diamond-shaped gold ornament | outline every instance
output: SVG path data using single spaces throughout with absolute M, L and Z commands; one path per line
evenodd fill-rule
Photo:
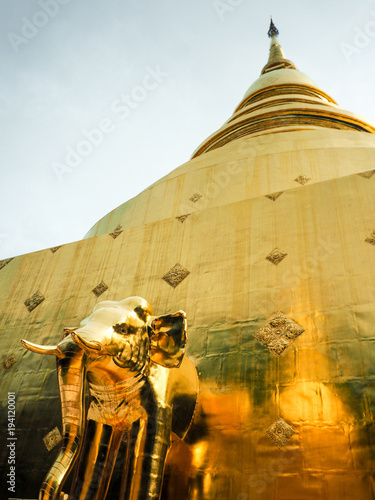
M 50 250 L 52 253 L 56 253 L 61 247 L 62 245 L 59 246 L 51 247 Z
M 369 243 L 375 246 L 375 231 L 373 231 L 373 232 L 369 237 L 365 239 L 365 242 Z
M 55 446 L 61 442 L 62 438 L 62 437 L 58 428 L 56 427 L 46 435 L 43 439 L 45 445 L 48 451 L 51 451 Z
M 303 175 L 299 175 L 295 180 L 297 182 L 301 184 L 302 185 L 304 185 L 312 179 L 307 177 L 308 176 Z
M 15 357 L 13 356 L 15 355 L 9 355 L 3 362 L 4 371 L 9 369 L 17 362 Z
M 287 256 L 287 253 L 280 250 L 281 249 L 275 248 L 266 256 L 266 259 L 276 266 Z
M 113 232 L 108 234 L 114 239 L 115 239 L 123 232 L 122 227 L 121 225 L 117 225 Z
M 202 197 L 202 195 L 198 193 L 196 193 L 189 199 L 194 203 L 195 203 L 201 199 Z
M 279 417 L 267 430 L 265 433 L 276 445 L 280 448 L 286 444 L 286 443 L 295 432 L 292 427 L 285 422 L 283 418 Z
M 37 291 L 37 292 L 33 294 L 30 298 L 27 299 L 24 303 L 30 313 L 32 311 L 45 300 L 45 298 L 41 292 Z
M 282 313 L 281 312 L 277 312 L 254 334 L 254 338 L 266 347 L 270 352 L 276 356 L 280 356 L 289 346 L 298 337 L 306 330 Z
M 168 284 L 174 288 L 176 288 L 190 273 L 189 271 L 179 264 L 178 263 L 164 275 L 162 279 L 168 283 Z
M 96 296 L 97 297 L 98 297 L 103 294 L 107 289 L 108 291 L 108 287 L 103 281 L 97 285 L 92 291 Z
M 283 194 L 283 190 L 282 192 L 278 192 L 266 195 L 264 196 L 267 198 L 273 201 L 275 201 Z
M 356 174 L 358 175 L 365 178 L 369 179 L 370 178 L 375 174 L 375 170 L 370 170 Z
M 12 258 L 8 258 L 6 259 L 0 260 L 0 270 L 2 269 L 13 260 L 13 256 Z
M 180 215 L 182 216 L 177 216 L 176 218 L 179 222 L 184 223 L 185 221 L 191 214 L 189 213 L 190 214 Z

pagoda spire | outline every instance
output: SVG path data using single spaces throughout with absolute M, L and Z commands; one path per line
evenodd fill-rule
M 271 16 L 270 26 L 268 32 L 268 37 L 271 38 L 270 52 L 268 61 L 266 65 L 263 69 L 261 73 L 262 74 L 275 70 L 280 69 L 287 68 L 292 69 L 296 69 L 295 65 L 290 61 L 286 59 L 284 52 L 278 41 L 279 31 L 273 22 L 272 18 Z
M 276 38 L 279 34 L 279 32 L 278 30 L 273 22 L 272 17 L 271 17 L 269 30 L 268 33 L 268 37 L 271 38 L 274 36 L 276 36 Z

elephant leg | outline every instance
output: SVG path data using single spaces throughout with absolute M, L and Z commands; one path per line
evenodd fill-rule
M 104 500 L 107 492 L 123 434 L 123 430 L 114 429 L 110 426 L 92 420 L 88 420 L 83 446 L 80 455 L 81 456 L 69 496 L 69 500 Z
M 162 485 L 165 461 L 170 445 L 172 414 L 171 407 L 157 407 L 147 419 L 148 420 L 141 421 L 136 445 L 134 451 L 134 458 L 131 484 L 129 500 L 159 500 Z
M 135 450 L 139 444 L 139 436 L 143 427 L 140 420 L 138 420 L 132 424 L 131 428 L 127 431 L 126 448 L 126 454 L 124 463 L 123 472 L 121 479 L 121 485 L 118 500 L 129 500 L 129 498 L 131 487 L 131 482 L 133 478 L 133 474 L 136 454 Z

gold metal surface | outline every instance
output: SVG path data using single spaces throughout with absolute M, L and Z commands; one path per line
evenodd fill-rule
M 150 303 L 139 297 L 131 297 L 121 301 L 105 301 L 96 305 L 92 314 L 81 322 L 80 329 L 66 328 L 63 340 L 56 346 L 41 346 L 22 340 L 22 345 L 33 352 L 56 355 L 57 359 L 64 438 L 58 457 L 46 477 L 39 494 L 39 500 L 58 500 L 63 493 L 61 489 L 76 460 L 78 464 L 69 498 L 80 500 L 100 500 L 105 498 L 122 440 L 126 434 L 128 444 L 119 499 L 139 500 L 144 499 L 159 499 L 161 490 L 165 460 L 170 444 L 170 437 L 172 430 L 183 437 L 190 424 L 197 394 L 197 377 L 190 359 L 184 358 L 187 325 L 186 314 L 182 311 L 169 315 L 154 317 Z M 173 409 L 175 401 L 182 397 L 189 401 L 184 408 L 184 414 L 178 413 L 179 421 L 173 426 Z M 49 451 L 62 439 L 57 427 L 43 439 Z M 91 403 L 87 415 L 87 423 L 83 442 L 85 406 L 83 401 L 86 379 L 88 384 Z M 133 447 L 130 437 L 135 441 Z

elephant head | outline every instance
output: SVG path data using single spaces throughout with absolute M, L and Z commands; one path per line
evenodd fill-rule
M 105 355 L 110 356 L 117 365 L 135 370 L 143 363 L 150 360 L 158 364 L 169 368 L 180 366 L 183 357 L 185 352 L 187 323 L 185 311 L 179 311 L 173 314 L 154 317 L 151 305 L 144 299 L 140 297 L 132 297 L 119 301 L 104 301 L 97 304 L 90 315 L 82 321 L 79 328 L 65 328 L 66 334 L 61 342 L 54 346 L 41 346 L 25 340 L 21 341 L 23 346 L 31 351 L 43 354 L 52 354 L 60 358 L 65 358 L 65 351 L 69 351 L 69 344 L 73 341 L 84 351 L 92 357 Z
M 152 315 L 152 308 L 146 300 L 139 297 L 132 297 L 118 302 L 110 301 L 105 301 L 96 305 L 91 315 L 81 322 L 81 327 L 71 333 L 72 340 L 91 356 L 97 356 L 110 355 L 118 366 L 138 372 L 149 360 L 162 366 L 170 368 L 180 366 L 185 351 L 187 323 L 185 312 L 181 311 L 171 314 L 156 317 Z

